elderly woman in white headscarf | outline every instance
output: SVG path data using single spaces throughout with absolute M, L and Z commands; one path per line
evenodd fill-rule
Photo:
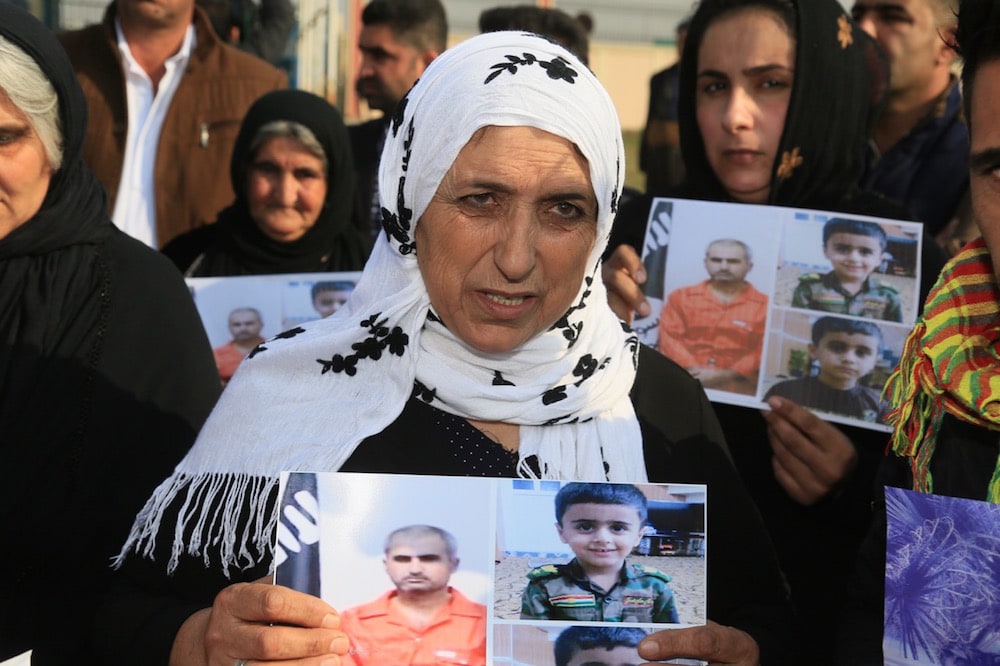
M 110 660 L 149 655 L 187 664 L 306 659 L 344 653 L 349 639 L 339 632 L 336 612 L 319 599 L 283 587 L 245 582 L 267 574 L 272 564 L 278 474 L 283 470 L 332 470 L 641 482 L 650 479 L 710 484 L 709 610 L 716 625 L 656 634 L 641 649 L 645 658 L 702 657 L 733 663 L 756 663 L 759 651 L 779 650 L 776 631 L 787 622 L 785 591 L 762 527 L 719 442 L 717 423 L 698 385 L 665 358 L 640 352 L 636 337 L 608 308 L 599 265 L 622 187 L 624 164 L 621 132 L 611 99 L 588 69 L 561 47 L 533 34 L 495 33 L 473 38 L 437 58 L 398 107 L 389 129 L 379 174 L 385 229 L 348 304 L 331 317 L 284 333 L 258 347 L 242 365 L 187 457 L 141 511 L 120 559 L 124 587 L 111 597 L 106 616 Z

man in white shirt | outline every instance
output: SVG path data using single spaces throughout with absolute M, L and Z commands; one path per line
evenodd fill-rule
M 211 221 L 235 197 L 227 174 L 233 143 L 246 110 L 259 95 L 288 85 L 284 73 L 261 60 L 222 43 L 193 0 L 114 0 L 106 11 L 103 23 L 60 35 L 88 99 L 89 123 L 83 157 L 109 191 L 109 211 L 117 225 L 151 247 L 159 248 L 176 235 Z

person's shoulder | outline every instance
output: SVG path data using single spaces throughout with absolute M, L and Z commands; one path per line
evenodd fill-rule
M 701 384 L 688 372 L 676 363 L 657 351 L 644 345 L 640 345 L 638 369 L 630 396 L 637 416 L 655 430 L 655 436 L 673 444 L 688 440 L 695 446 L 703 447 L 706 441 L 725 449 L 724 438 Z M 670 400 L 663 400 L 664 395 L 670 395 Z M 647 457 L 651 454 L 647 449 Z
M 348 608 L 340 612 L 341 621 L 354 622 L 362 621 L 369 618 L 384 615 L 388 612 L 388 602 L 391 592 L 384 592 L 374 599 Z
M 807 286 L 819 283 L 822 281 L 824 274 L 816 272 L 808 272 L 799 276 L 798 280 L 799 284 Z
M 861 385 L 864 391 L 868 398 L 876 404 L 882 404 L 882 395 L 880 390 L 871 387 L 866 385 Z
M 196 44 L 191 56 L 191 62 L 198 65 L 197 69 L 204 75 L 210 75 L 242 81 L 262 81 L 269 87 L 265 89 L 275 89 L 287 87 L 287 76 L 284 71 L 276 67 L 259 57 L 241 50 L 224 42 L 212 32 L 207 19 L 200 8 L 196 8 L 193 24 L 196 34 Z
M 949 143 L 968 146 L 970 139 L 967 124 L 964 115 L 962 86 L 954 80 L 945 100 L 944 108 L 940 116 L 947 127 Z
M 824 206 L 823 208 L 842 213 L 865 215 L 903 221 L 915 221 L 914 216 L 905 206 L 877 191 L 854 187 L 841 195 L 834 204 Z
M 633 403 L 640 402 L 641 395 L 650 395 L 657 402 L 662 401 L 662 395 L 672 395 L 671 405 L 690 404 L 691 399 L 699 402 L 704 393 L 702 386 L 690 373 L 668 357 L 645 345 L 640 345 L 638 367 L 632 393 Z M 636 409 L 640 412 L 640 405 L 636 405 Z
M 650 78 L 651 87 L 657 90 L 668 82 L 673 72 L 676 68 L 676 65 L 672 65 L 660 70 L 653 74 Z
M 667 574 L 657 568 L 638 563 L 632 563 L 628 565 L 633 578 L 652 578 L 667 583 L 671 582 L 672 578 Z
M 96 66 L 97 62 L 106 63 L 114 61 L 114 54 L 110 46 L 110 38 L 103 24 L 97 23 L 72 30 L 62 31 L 56 35 L 59 42 L 69 57 L 75 71 L 87 71 Z
M 636 196 L 621 205 L 617 213 L 617 219 L 632 220 L 641 219 L 644 223 L 648 215 L 655 197 L 646 191 Z
M 470 599 L 457 589 L 453 587 L 450 588 L 451 596 L 451 610 L 452 614 L 469 616 L 474 617 L 485 617 L 486 613 L 486 606 Z
M 935 155 L 939 154 L 947 158 L 949 163 L 967 164 L 969 148 L 971 141 L 967 125 L 961 112 L 953 115 L 947 123 L 940 140 Z
M 170 284 L 172 289 L 177 285 L 183 285 L 183 279 L 179 271 L 167 257 L 123 232 L 116 227 L 105 241 L 115 272 L 126 274 L 129 279 L 141 283 Z
M 899 289 L 895 286 L 891 284 L 883 282 L 875 278 L 869 278 L 868 288 L 865 290 L 869 293 L 878 294 L 893 297 L 898 297 Z
M 746 284 L 748 288 L 746 290 L 744 296 L 745 299 L 757 302 L 764 303 L 768 303 L 768 296 L 751 283 L 747 282 Z
M 219 238 L 217 222 L 192 229 L 175 237 L 162 247 L 160 252 L 174 263 L 180 272 L 185 272 L 197 258 L 207 251 L 215 248 Z
M 252 86 L 260 91 L 254 93 L 256 97 L 272 90 L 288 88 L 287 73 L 256 56 L 220 41 L 214 47 L 202 60 L 202 72 L 206 75 L 229 81 L 229 85 Z
M 859 394 L 875 405 L 881 404 L 881 392 L 878 390 L 863 384 L 859 383 L 854 386 L 855 393 Z
M 859 383 L 854 387 L 853 392 L 855 397 L 859 402 L 860 413 L 856 416 L 864 421 L 873 423 L 882 421 L 886 408 L 886 404 L 882 401 L 880 391 Z
M 663 314 L 673 311 L 683 313 L 690 307 L 695 307 L 704 302 L 707 292 L 707 282 L 699 282 L 694 284 L 682 286 L 671 290 L 666 296 L 663 302 Z
M 556 564 L 547 564 L 532 568 L 527 572 L 526 576 L 530 582 L 543 581 L 549 579 L 560 577 L 563 575 L 561 567 Z
M 217 372 L 210 353 L 210 345 L 190 292 L 181 274 L 168 258 L 115 228 L 105 242 L 102 256 L 107 266 L 106 292 L 110 305 L 107 339 L 109 347 L 119 349 L 114 355 L 106 354 L 104 363 L 109 372 L 135 373 L 134 357 L 141 353 L 146 370 L 163 369 L 156 377 L 157 391 L 169 393 L 168 387 L 183 382 L 190 398 L 204 404 L 205 410 L 199 421 L 198 426 L 218 396 L 219 385 Z M 136 346 L 136 340 L 142 338 L 144 345 Z M 175 396 L 172 401 L 185 401 Z
M 112 301 L 123 305 L 116 310 L 126 319 L 138 320 L 151 314 L 165 312 L 173 313 L 178 321 L 181 312 L 190 312 L 193 318 L 190 324 L 200 326 L 189 290 L 182 275 L 175 265 L 165 256 L 115 228 L 105 242 L 106 254 L 110 279 L 109 296 Z
M 215 40 L 204 49 L 197 45 L 170 108 L 170 113 L 186 113 L 189 105 L 195 100 L 204 99 L 213 106 L 216 113 L 228 112 L 234 115 L 238 124 L 247 110 L 258 98 L 271 91 L 286 89 L 289 85 L 286 73 L 261 59 L 220 41 L 212 34 L 209 39 Z
M 676 391 L 678 387 L 682 390 L 690 389 L 700 394 L 702 385 L 687 372 L 687 371 L 675 362 L 664 355 L 645 345 L 639 345 L 639 361 L 636 379 L 636 385 L 645 384 L 651 381 L 656 384 L 663 386 L 669 385 Z
M 348 136 L 355 161 L 360 162 L 374 166 L 373 162 L 377 160 L 375 149 L 378 145 L 385 130 L 387 120 L 380 117 L 363 122 L 347 125 Z
M 693 284 L 682 286 L 671 291 L 668 298 L 672 297 L 676 294 L 679 298 L 698 294 L 702 294 L 706 292 L 708 288 L 708 280 L 703 280 Z
M 223 55 L 226 69 L 238 71 L 243 74 L 270 79 L 288 77 L 283 71 L 259 57 L 228 44 L 220 42 L 218 47 Z
M 626 244 L 632 247 L 641 255 L 643 245 L 647 229 L 647 224 L 653 200 L 651 195 L 645 193 L 621 202 L 613 222 L 612 235 L 605 253 L 605 259 L 621 244 Z
M 366 135 L 370 134 L 375 135 L 380 134 L 385 124 L 385 120 L 381 117 L 377 117 L 360 123 L 355 123 L 347 126 L 348 133 L 354 135 Z
M 59 41 L 68 52 L 82 44 L 90 44 L 94 39 L 103 39 L 103 26 L 99 23 L 94 23 L 76 29 L 61 31 L 56 35 Z
M 764 399 L 774 396 L 781 397 L 790 397 L 790 393 L 800 385 L 809 381 L 804 378 L 793 378 L 780 381 L 771 386 L 765 394 Z

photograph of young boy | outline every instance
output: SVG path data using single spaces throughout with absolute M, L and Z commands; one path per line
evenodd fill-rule
M 534 568 L 527 573 L 528 583 L 522 595 L 521 619 L 627 622 L 679 623 L 679 619 L 669 576 L 656 568 L 627 562 L 627 558 L 643 536 L 643 526 L 647 518 L 647 499 L 639 489 L 630 484 L 570 483 L 560 488 L 555 498 L 556 528 L 560 540 L 569 546 L 574 556 L 568 564 L 548 564 Z
M 645 661 L 638 656 L 637 645 L 648 635 L 644 629 L 633 627 L 571 626 L 561 632 L 555 641 L 553 647 L 555 666 L 637 666 Z
M 495 664 L 515 664 L 521 666 L 638 666 L 647 662 L 638 655 L 638 644 L 651 633 L 652 629 L 626 625 L 585 626 L 573 625 L 565 627 L 535 624 L 499 624 L 494 626 L 493 639 L 493 654 Z M 670 663 L 689 663 L 688 659 Z
M 814 322 L 811 329 L 811 343 L 807 346 L 812 365 L 818 365 L 818 374 L 779 382 L 767 390 L 764 400 L 774 396 L 786 398 L 810 409 L 837 414 L 869 422 L 881 422 L 885 412 L 879 391 L 861 383 L 874 369 L 883 345 L 883 337 L 880 328 L 872 322 L 823 315 Z
M 343 281 L 320 281 L 313 284 L 310 291 L 313 307 L 321 318 L 327 318 L 341 308 L 347 301 L 356 286 L 353 282 Z
M 823 252 L 833 269 L 825 273 L 808 273 L 800 276 L 792 297 L 792 307 L 899 322 L 904 319 L 898 290 L 894 286 L 880 282 L 871 275 L 886 259 L 887 235 L 883 227 L 874 222 L 838 217 L 827 221 L 823 228 Z

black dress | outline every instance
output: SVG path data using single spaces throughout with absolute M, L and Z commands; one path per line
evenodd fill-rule
M 0 661 L 33 648 L 33 664 L 93 664 L 89 622 L 97 596 L 109 585 L 111 557 L 116 554 L 146 496 L 186 453 L 219 394 L 219 387 L 207 338 L 179 273 L 165 258 L 116 229 L 107 216 L 104 190 L 80 158 L 86 123 L 86 104 L 69 61 L 53 35 L 32 16 L 7 3 L 0 4 L 0 32 L 34 59 L 57 91 L 64 144 L 63 164 L 54 174 L 40 211 L 0 240 L 0 447 L 4 475 L 0 488 L 0 531 L 5 544 L 0 550 Z

